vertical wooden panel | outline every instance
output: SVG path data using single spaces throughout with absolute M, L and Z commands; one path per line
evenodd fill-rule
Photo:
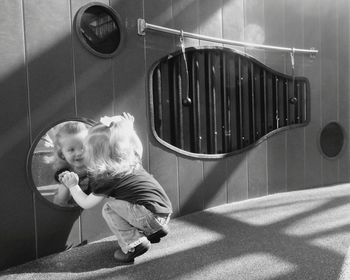
M 157 143 L 150 144 L 150 151 L 151 159 L 149 167 L 149 171 L 158 181 L 164 189 L 172 203 L 173 211 L 172 217 L 176 217 L 180 214 L 179 205 L 179 194 L 178 177 L 177 168 L 173 169 L 169 169 L 169 166 L 173 166 L 177 167 L 177 158 L 175 154 L 170 154 L 168 150 L 158 147 Z
M 226 169 L 226 160 L 217 160 L 215 161 L 204 161 L 204 166 L 203 172 L 204 176 L 203 187 L 202 191 L 204 195 L 203 200 L 204 198 L 204 209 L 224 204 L 227 202 L 227 192 Z
M 247 160 L 248 164 L 248 198 L 252 198 L 266 195 L 268 194 L 267 177 L 267 164 L 266 166 L 267 156 L 266 152 L 267 148 L 266 140 L 260 144 L 252 149 L 252 150 L 248 152 Z
M 179 187 L 179 198 L 180 214 L 183 215 L 191 213 L 197 211 L 203 210 L 204 195 L 203 172 L 203 165 L 201 161 L 196 160 L 192 160 L 184 158 L 178 157 L 178 163 L 179 177 L 178 181 Z
M 279 134 L 267 139 L 268 188 L 269 193 L 284 191 L 286 190 L 286 135 L 284 132 Z M 280 11 L 284 11 L 285 1 L 279 1 L 267 0 L 264 2 L 265 24 L 265 44 L 283 46 L 285 34 L 284 29 L 284 14 Z M 280 72 L 284 72 L 284 54 L 276 52 L 270 52 L 266 51 L 266 59 L 265 63 L 272 68 Z
M 76 111 L 77 116 L 90 118 L 98 122 L 100 117 L 106 115 L 110 116 L 113 115 L 113 94 L 114 88 L 112 60 L 98 57 L 88 51 L 78 39 L 75 29 L 75 20 L 76 14 L 81 7 L 91 2 L 88 0 L 71 0 L 72 48 L 73 57 L 74 77 L 76 100 Z M 82 241 L 93 241 L 111 235 L 109 228 L 101 217 L 101 210 L 104 203 L 100 203 L 99 205 L 87 211 L 83 210 L 81 214 L 81 231 Z M 106 0 L 101 2 L 108 5 L 110 1 Z
M 223 5 L 223 0 L 212 1 L 210 0 L 202 0 L 198 2 L 199 6 L 199 18 L 200 34 L 215 37 L 222 37 L 222 12 L 221 8 Z M 204 41 L 199 43 L 206 46 L 215 45 L 214 43 Z
M 246 16 L 243 8 L 244 4 L 243 5 L 244 0 L 228 1 L 224 0 L 222 4 L 222 18 L 223 16 L 222 25 L 222 38 L 230 40 L 240 41 L 244 41 L 244 31 L 245 23 L 244 21 Z M 235 50 L 243 51 L 244 49 L 243 47 L 233 46 L 228 46 L 226 47 L 237 49 Z
M 305 144 L 304 140 L 305 128 L 297 128 L 287 131 L 287 189 L 292 190 L 304 188 L 305 174 L 305 161 L 304 157 L 305 153 Z M 302 0 L 286 0 L 285 11 L 285 31 L 287 35 L 285 38 L 285 44 L 288 46 L 298 48 L 303 48 L 304 44 L 303 39 L 303 11 Z M 303 66 L 304 56 L 299 54 L 294 56 L 295 66 L 294 75 L 299 76 L 303 76 Z M 293 73 L 290 57 L 286 56 L 286 70 L 287 74 L 292 75 Z M 299 98 L 298 103 L 302 102 Z M 307 55 L 305 55 L 306 59 Z
M 70 8 L 69 1 L 29 1 L 25 0 L 24 4 L 25 36 L 26 40 L 28 68 L 28 79 L 32 136 L 36 137 L 43 128 L 52 121 L 75 115 L 75 103 L 73 81 L 73 64 L 71 43 Z M 64 249 L 69 235 L 79 237 L 74 226 L 75 233 L 71 233 L 74 222 L 78 215 L 78 211 L 63 211 L 56 207 L 54 207 L 42 200 L 37 198 L 36 200 L 36 214 L 38 241 L 38 256 L 43 256 Z
M 309 57 L 305 57 L 303 70 L 305 75 L 310 81 L 310 95 L 311 120 L 305 130 L 305 187 L 322 186 L 322 160 L 318 145 L 321 122 L 321 46 L 320 13 L 320 0 L 309 0 L 307 1 L 303 1 L 304 13 L 304 28 L 304 48 L 313 47 L 320 50 L 320 52 L 313 60 Z
M 266 141 L 265 141 L 254 148 L 248 155 L 248 172 L 249 176 L 248 181 L 248 192 L 250 198 L 258 195 L 267 193 L 267 148 Z M 244 31 L 244 40 L 248 42 L 263 44 L 265 43 L 264 10 L 264 1 L 254 1 L 244 0 L 244 5 L 245 9 L 244 12 L 245 16 Z M 261 118 L 265 115 L 264 97 L 264 93 L 261 79 L 259 74 L 255 83 L 255 97 L 257 101 L 259 97 L 260 102 L 255 104 L 261 104 L 260 109 L 256 108 L 256 126 L 260 128 L 260 134 L 255 136 L 258 140 L 265 131 L 264 119 Z M 265 59 L 265 52 L 262 50 L 246 49 L 247 53 L 253 56 L 261 62 L 264 63 Z M 259 91 L 260 95 L 257 95 Z
M 179 157 L 178 160 L 179 176 L 178 180 L 180 213 L 181 215 L 203 209 L 203 197 L 202 195 L 204 186 L 203 181 L 203 165 L 201 161 L 184 159 Z M 201 1 L 175 1 L 172 3 L 173 13 L 173 21 L 174 27 L 186 30 L 191 29 L 197 32 L 200 30 L 195 28 L 202 24 L 197 20 L 205 20 L 205 18 L 198 17 L 198 11 L 200 11 L 201 6 L 198 7 L 198 4 L 202 5 Z M 186 39 L 185 44 L 199 44 L 196 40 L 187 41 Z M 180 48 L 178 38 L 175 38 L 175 44 Z M 188 115 L 189 114 L 188 109 L 183 107 L 184 112 Z M 191 17 L 187 16 L 190 11 L 191 13 Z
M 338 40 L 337 27 L 337 15 L 336 11 L 337 7 L 334 3 L 334 1 L 328 0 L 320 1 L 320 9 L 322 21 L 321 26 L 321 51 L 320 55 L 322 68 L 321 71 L 321 91 L 322 105 L 321 109 L 322 119 L 322 125 L 323 127 L 328 123 L 332 121 L 338 120 L 338 111 L 339 107 L 338 104 L 339 100 L 338 95 L 337 81 L 338 77 L 337 72 L 337 56 L 338 58 L 337 49 Z M 336 183 L 338 179 L 338 160 L 331 160 L 324 158 L 323 161 L 323 184 L 326 185 Z
M 198 0 L 187 1 L 189 0 L 180 0 L 178 1 L 173 1 L 172 5 L 173 23 L 174 27 L 177 29 L 195 33 L 199 33 L 198 22 L 198 17 L 197 13 L 198 9 Z M 193 130 L 191 132 L 191 125 L 193 125 L 193 111 L 195 104 L 195 99 L 192 95 L 192 105 L 185 106 L 181 106 L 181 111 L 183 115 L 182 122 L 184 131 L 183 135 L 185 148 L 190 146 L 194 146 L 194 143 L 190 143 L 189 138 Z M 189 76 L 182 75 L 182 98 L 185 98 L 191 93 L 186 91 L 189 89 L 191 92 L 190 86 Z M 196 46 L 200 43 L 197 39 L 184 38 L 184 47 L 192 46 Z M 188 71 L 190 71 L 192 61 L 191 57 L 187 55 L 187 63 Z M 178 49 L 181 50 L 181 45 L 179 37 L 175 37 L 175 43 Z M 185 62 L 182 58 L 181 65 L 182 73 L 186 73 L 185 70 Z M 197 141 L 194 142 L 198 143 Z
M 339 104 L 339 122 L 345 130 L 345 139 L 350 139 L 346 137 L 349 135 L 350 118 L 349 109 L 350 99 L 349 95 L 350 91 L 350 84 L 349 80 L 350 72 L 350 23 L 349 18 L 350 6 L 350 2 L 346 0 L 341 0 L 336 2 L 337 6 L 338 32 L 338 58 L 337 62 L 338 70 L 338 82 Z M 339 182 L 350 182 L 350 158 L 349 141 L 345 141 L 345 146 L 339 161 Z
M 75 107 L 73 77 L 73 61 L 72 56 L 70 11 L 69 0 L 58 2 L 53 0 L 43 1 L 36 0 L 32 1 L 24 0 L 24 7 L 28 61 L 28 75 L 30 99 L 30 106 L 32 126 L 32 132 L 34 137 L 49 123 L 65 117 L 75 115 Z
M 151 134 L 151 130 L 149 128 L 148 132 L 151 138 L 149 142 L 149 170 L 165 189 L 172 203 L 175 216 L 179 215 L 179 199 L 178 164 L 176 155 L 169 153 L 169 150 L 164 150 L 158 147 L 160 145 Z M 150 68 L 160 58 L 175 50 L 174 37 L 164 34 L 148 33 L 145 37 L 139 38 L 144 42 L 145 66 L 144 70 L 145 72 L 145 86 L 144 91 L 147 96 L 149 95 L 149 91 L 147 83 Z M 172 7 L 168 1 L 160 1 L 154 0 L 145 2 L 144 18 L 145 18 L 147 22 L 172 28 L 173 26 L 173 20 Z M 170 137 L 169 125 L 164 121 L 170 121 L 168 117 L 162 120 L 164 126 L 168 126 L 166 132 Z M 165 103 L 169 102 L 169 88 L 165 88 L 162 90 L 167 90 Z M 169 117 L 169 108 L 163 108 L 167 112 L 167 116 Z M 147 113 L 148 118 L 150 118 L 148 111 Z
M 122 20 L 125 30 L 125 43 L 121 47 L 121 51 L 113 58 L 115 106 L 115 113 L 129 112 L 135 116 L 135 128 L 143 144 L 144 149 L 143 160 L 144 167 L 148 170 L 148 135 L 149 131 L 148 108 L 148 101 L 149 91 L 147 86 L 148 74 L 148 69 L 145 68 L 144 43 L 144 37 L 137 35 L 137 19 L 143 17 L 143 1 L 116 1 L 112 0 L 111 5 L 119 14 Z
M 95 119 L 97 122 L 101 116 L 107 115 L 111 116 L 114 112 L 113 109 L 114 75 L 112 62 L 112 58 L 102 58 L 93 54 L 86 49 L 78 39 L 75 29 L 75 20 L 76 14 L 81 7 L 92 1 L 86 0 L 71 0 L 72 30 L 72 34 L 73 48 L 71 52 L 74 54 L 74 71 L 77 113 L 78 117 L 79 116 Z M 99 1 L 108 5 L 109 0 Z
M 1 123 L 0 128 L 1 139 L 0 166 L 2 171 L 0 179 L 1 190 L 0 203 L 0 227 L 2 231 L 0 241 L 0 270 L 33 259 L 35 255 L 35 236 L 32 192 L 26 181 L 25 168 L 26 156 L 30 143 L 27 113 L 27 98 L 26 75 L 23 27 L 23 14 L 21 1 L 6 0 L 1 2 L 0 16 L 1 20 L 0 45 L 0 89 L 1 93 L 0 114 Z
M 277 134 L 267 140 L 267 146 L 268 168 L 268 193 L 270 194 L 274 193 L 283 192 L 287 190 L 286 183 L 286 166 L 285 159 L 286 161 L 285 148 L 286 150 L 285 135 L 283 134 Z
M 245 154 L 240 154 L 226 159 L 227 169 L 227 177 L 228 199 L 228 203 L 243 200 L 248 198 L 248 175 L 247 160 Z

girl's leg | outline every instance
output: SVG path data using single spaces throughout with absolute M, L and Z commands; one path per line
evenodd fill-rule
M 140 233 L 138 229 L 130 223 L 134 220 L 134 216 L 132 212 L 132 204 L 122 200 L 112 200 L 104 204 L 102 211 L 102 214 L 108 226 L 118 239 L 118 243 L 120 247 L 125 254 L 133 248 L 133 243 L 134 243 L 141 239 L 144 235 Z
M 124 253 L 125 253 L 133 247 L 133 243 L 138 242 L 143 236 L 151 236 L 156 233 L 155 238 L 155 242 L 159 242 L 159 232 L 161 237 L 165 236 L 167 232 L 166 226 L 169 220 L 169 216 L 160 216 L 154 214 L 142 205 L 132 204 L 126 201 L 114 199 L 106 203 L 103 208 L 102 213 L 111 230 L 118 238 L 118 242 Z M 150 239 L 153 244 L 154 242 Z

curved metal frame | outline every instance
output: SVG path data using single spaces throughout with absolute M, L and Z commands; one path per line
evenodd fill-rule
M 112 57 L 118 53 L 121 49 L 124 43 L 125 38 L 124 37 L 125 35 L 124 28 L 122 24 L 121 18 L 117 12 L 111 7 L 103 3 L 99 2 L 91 2 L 81 7 L 78 11 L 75 18 L 75 30 L 80 42 L 81 42 L 84 47 L 90 52 L 97 56 L 104 58 L 108 58 Z M 99 6 L 106 10 L 111 17 L 115 20 L 118 26 L 120 33 L 120 40 L 119 44 L 114 52 L 107 54 L 101 53 L 93 49 L 86 41 L 80 30 L 81 19 L 85 11 L 92 6 Z
M 151 67 L 149 72 L 148 87 L 149 91 L 150 127 L 153 135 L 157 142 L 164 146 L 170 150 L 182 155 L 192 158 L 207 159 L 215 159 L 227 157 L 234 155 L 239 154 L 252 148 L 258 145 L 274 134 L 294 128 L 306 126 L 310 121 L 310 96 L 307 95 L 305 101 L 307 105 L 306 115 L 305 117 L 306 119 L 304 123 L 298 124 L 293 124 L 286 126 L 281 127 L 274 130 L 262 136 L 253 143 L 249 145 L 238 150 L 232 151 L 227 153 L 213 154 L 209 154 L 195 153 L 183 150 L 167 142 L 158 136 L 155 128 L 154 119 L 153 91 L 152 86 L 152 81 L 153 73 L 155 69 L 160 62 L 167 60 L 171 57 L 176 56 L 181 54 L 181 50 L 178 51 L 173 53 L 172 52 L 171 56 L 168 55 L 155 62 Z M 239 54 L 251 60 L 261 66 L 265 68 L 274 73 L 287 78 L 292 77 L 274 70 L 260 62 L 253 57 L 245 53 L 228 48 L 215 46 L 211 47 L 194 47 L 186 48 L 189 50 L 214 49 L 224 50 Z M 310 89 L 307 77 L 298 77 L 300 76 L 294 78 L 306 81 L 307 89 L 308 93 Z

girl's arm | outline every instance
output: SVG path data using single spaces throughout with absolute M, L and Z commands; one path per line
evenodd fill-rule
M 66 206 L 68 205 L 68 201 L 70 198 L 71 197 L 69 189 L 64 185 L 60 184 L 58 187 L 54 197 L 53 200 L 54 203 L 62 206 Z
M 88 195 L 84 193 L 81 189 L 78 184 L 79 180 L 79 178 L 77 174 L 73 172 L 66 171 L 60 175 L 60 179 L 63 184 L 69 189 L 72 196 L 76 202 L 79 206 L 85 209 L 88 209 L 93 207 L 103 200 L 104 197 L 95 195 L 92 193 Z

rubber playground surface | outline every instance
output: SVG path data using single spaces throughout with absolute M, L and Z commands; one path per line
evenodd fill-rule
M 160 243 L 154 244 L 147 253 L 137 258 L 133 265 L 116 265 L 113 259 L 113 253 L 116 247 L 116 242 L 113 236 L 84 246 L 40 259 L 0 272 L 0 279 L 33 279 L 37 280 L 64 279 L 126 279 L 130 280 L 187 279 L 273 280 L 281 279 L 350 280 L 350 274 L 350 219 L 350 184 L 284 193 L 224 205 L 171 220 L 170 225 L 171 232 Z

